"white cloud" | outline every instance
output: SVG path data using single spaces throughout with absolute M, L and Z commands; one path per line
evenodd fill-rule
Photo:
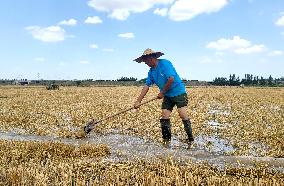
M 207 48 L 212 48 L 220 51 L 227 50 L 231 50 L 239 48 L 246 48 L 250 46 L 251 45 L 250 41 L 248 41 L 244 39 L 242 39 L 238 36 L 234 36 L 233 39 L 224 39 L 224 38 L 217 40 L 219 41 L 209 42 L 211 43 L 207 44 Z
M 59 25 L 64 25 L 71 26 L 75 26 L 77 24 L 77 20 L 73 19 L 68 19 L 70 20 L 64 20 L 59 23 Z
M 41 62 L 47 61 L 46 60 L 46 59 L 42 57 L 38 57 L 34 58 L 34 61 Z
M 284 36 L 284 32 L 283 32 L 280 34 Z
M 64 29 L 59 26 L 52 26 L 44 28 L 42 28 L 38 26 L 28 26 L 30 27 L 26 27 L 25 29 L 30 32 L 35 39 L 45 42 L 56 42 L 65 40 L 66 36 L 66 33 Z
M 200 14 L 205 13 L 209 14 L 210 13 L 217 12 L 222 9 L 222 8 L 228 4 L 228 0 L 181 0 L 177 0 L 172 6 L 169 11 L 168 13 L 171 20 L 178 21 L 182 21 L 189 20 Z
M 275 23 L 277 26 L 284 26 L 284 15 L 278 19 Z
M 89 6 L 97 10 L 97 11 L 106 12 L 109 14 L 109 17 L 120 20 L 126 20 L 132 12 L 133 13 L 138 13 L 143 12 L 148 10 L 156 5 L 167 5 L 171 4 L 174 0 L 106 0 L 90 0 L 88 3 Z
M 240 38 L 240 36 L 234 36 L 233 39 L 226 39 L 222 38 L 216 41 L 211 42 L 206 45 L 207 48 L 217 49 L 215 50 L 219 51 L 229 51 L 233 52 L 237 54 L 243 54 L 258 53 L 266 51 L 268 49 L 263 45 L 252 45 L 250 41 Z
M 125 0 L 121 1 L 117 0 L 89 0 L 88 5 L 98 11 L 108 13 L 109 17 L 119 20 L 125 20 L 133 13 L 140 13 L 148 10 L 156 6 L 162 6 L 165 8 L 159 8 L 159 7 L 154 10 L 154 14 L 158 15 L 163 16 L 169 15 L 170 20 L 179 21 L 189 20 L 198 15 L 204 13 L 211 13 L 220 11 L 222 8 L 228 4 L 229 0 L 179 0 Z
M 121 33 L 123 34 L 119 34 L 118 36 L 123 38 L 130 39 L 131 39 L 135 37 L 133 33 Z
M 92 17 L 88 17 L 85 21 L 85 23 L 94 24 L 99 24 L 103 22 L 98 16 L 94 16 Z
M 97 49 L 98 47 L 98 45 L 94 44 L 90 44 L 89 46 L 90 48 Z
M 89 64 L 89 61 L 83 60 L 78 63 L 85 64 Z
M 253 46 L 245 48 L 240 48 L 235 50 L 235 53 L 240 54 L 245 54 L 256 53 L 260 53 L 265 51 L 268 49 L 263 45 L 253 45 Z
M 155 8 L 154 14 L 162 16 L 166 16 L 168 12 L 168 8 L 163 8 L 161 9 L 157 8 L 156 10 Z
M 128 10 L 114 10 L 109 16 L 109 17 L 120 20 L 126 20 L 130 14 Z
M 104 52 L 113 52 L 114 50 L 115 49 L 108 48 L 107 49 L 103 49 Z
M 272 51 L 267 55 L 272 56 L 279 56 L 283 55 L 283 51 L 275 50 L 273 51 Z

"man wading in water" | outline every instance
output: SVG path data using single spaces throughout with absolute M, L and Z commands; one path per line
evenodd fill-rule
M 159 87 L 160 91 L 157 97 L 161 100 L 163 97 L 162 110 L 162 117 L 160 120 L 164 144 L 168 145 L 171 139 L 171 126 L 169 117 L 174 107 L 176 104 L 179 115 L 182 120 L 185 130 L 187 134 L 189 143 L 193 142 L 194 140 L 192 133 L 191 123 L 188 117 L 187 112 L 187 108 L 188 100 L 186 90 L 184 85 L 182 81 L 176 71 L 171 62 L 165 59 L 157 59 L 161 56 L 165 54 L 161 52 L 155 52 L 150 49 L 146 49 L 142 56 L 134 60 L 139 63 L 143 62 L 150 67 L 147 78 L 146 83 L 141 92 L 134 105 L 135 108 L 139 108 L 139 105 L 144 97 L 147 93 L 151 85 L 155 84 Z

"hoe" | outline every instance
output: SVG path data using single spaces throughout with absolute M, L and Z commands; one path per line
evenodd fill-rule
M 134 109 L 135 109 L 133 105 L 132 107 L 125 109 L 119 112 L 108 116 L 102 119 L 95 122 L 94 119 L 90 119 L 83 128 L 75 134 L 76 139 L 77 138 L 83 138 L 85 137 L 94 129 L 95 125 L 96 125 L 106 120 L 114 117 L 121 114 L 131 110 Z M 148 100 L 144 102 L 143 102 L 137 106 L 140 106 L 153 101 L 159 98 L 155 97 L 153 98 Z

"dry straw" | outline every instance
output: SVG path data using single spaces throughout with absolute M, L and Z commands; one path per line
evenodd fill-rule
M 1 149 L 0 154 L 0 185 L 72 185 L 112 185 L 222 185 L 283 185 L 284 175 L 276 172 L 270 172 L 263 166 L 254 167 L 250 169 L 236 168 L 226 168 L 223 173 L 207 165 L 196 165 L 191 163 L 180 165 L 172 161 L 164 160 L 153 162 L 138 161 L 132 162 L 113 162 L 102 160 L 110 154 L 108 149 L 105 145 L 97 146 L 83 145 L 79 147 L 59 143 L 21 142 L 1 141 L 0 142 Z M 284 157 L 284 88 L 225 88 L 188 88 L 189 98 L 188 113 L 191 119 L 194 135 L 216 136 L 230 141 L 236 150 L 231 154 L 238 155 L 249 155 L 279 157 Z M 48 91 L 43 88 L 6 88 L 0 87 L 0 95 L 6 99 L 0 99 L 0 131 L 12 131 L 18 133 L 72 137 L 77 130 L 84 125 L 87 119 L 91 117 L 99 120 L 110 114 L 115 113 L 133 105 L 136 98 L 140 91 L 141 87 L 69 87 L 64 87 L 57 91 Z M 161 133 L 159 125 L 160 109 L 161 101 L 142 106 L 138 111 L 132 111 L 102 123 L 96 127 L 94 132 L 102 134 L 115 131 L 122 134 L 139 136 L 157 141 L 161 140 Z M 171 117 L 173 134 L 181 139 L 187 138 L 178 115 L 175 109 Z M 152 97 L 158 93 L 158 88 L 152 88 L 147 96 Z M 217 122 L 219 127 L 213 127 L 208 124 L 213 121 Z

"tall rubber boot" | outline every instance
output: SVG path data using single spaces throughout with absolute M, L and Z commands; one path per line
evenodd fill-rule
M 186 134 L 187 132 L 188 140 L 189 142 L 193 142 L 194 140 L 192 133 L 191 123 L 189 119 L 187 120 L 183 120 L 184 127 Z
M 161 127 L 162 131 L 162 135 L 164 142 L 169 142 L 171 139 L 171 128 L 170 119 L 160 119 Z

